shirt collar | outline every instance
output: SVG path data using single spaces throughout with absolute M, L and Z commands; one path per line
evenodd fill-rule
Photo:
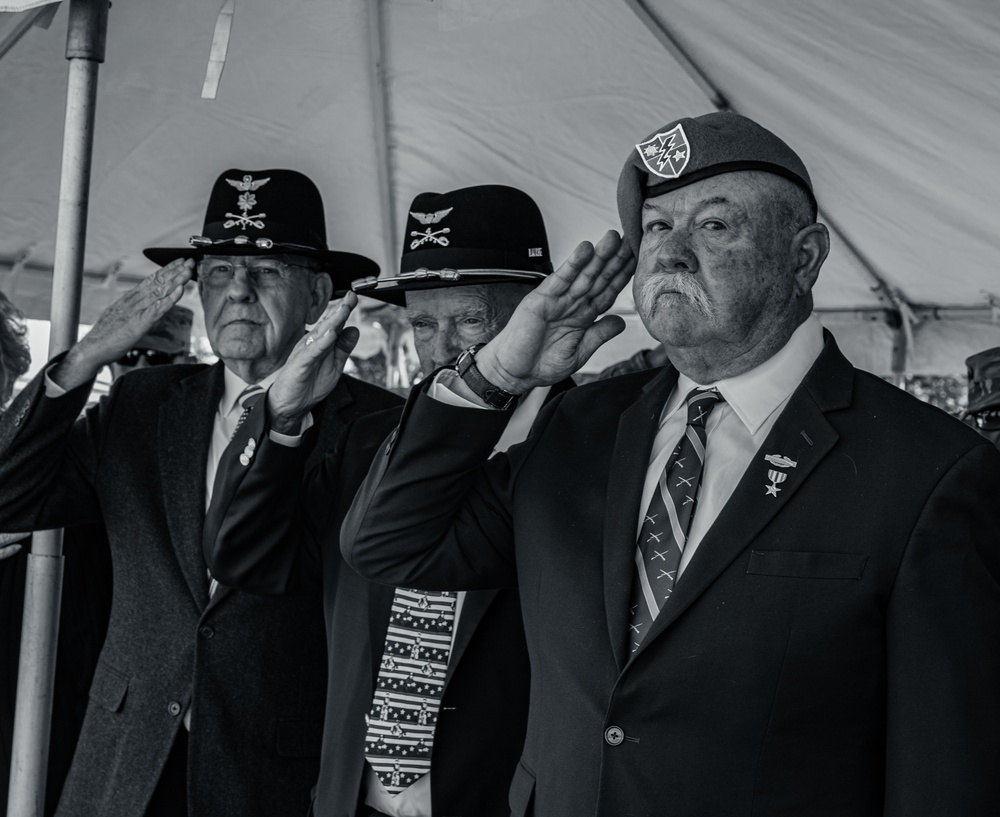
M 755 434 L 773 412 L 787 400 L 800 383 L 823 349 L 823 326 L 813 313 L 796 329 L 786 344 L 773 356 L 750 371 L 708 385 L 720 392 L 751 435 Z M 681 372 L 673 393 L 668 401 L 663 419 L 678 409 L 691 389 L 709 386 L 696 383 Z
M 241 409 L 238 404 L 239 397 L 249 385 L 227 367 L 224 365 L 224 391 L 219 406 L 220 415 L 224 418 L 235 410 Z M 257 383 L 265 390 L 274 382 L 281 370 L 279 368 Z

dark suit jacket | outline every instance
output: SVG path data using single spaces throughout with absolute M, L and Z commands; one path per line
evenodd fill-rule
M 308 478 L 301 504 L 299 493 L 304 450 L 275 445 L 268 439 L 263 416 L 256 417 L 233 442 L 223 460 L 224 474 L 206 521 L 206 557 L 217 577 L 244 589 L 267 593 L 306 592 L 322 575 L 330 662 L 323 754 L 314 810 L 317 817 L 355 817 L 364 774 L 365 717 L 371 706 L 395 589 L 365 581 L 343 563 L 339 550 L 339 527 L 354 495 L 386 437 L 398 422 L 398 409 L 360 419 L 345 432 L 336 450 Z M 432 755 L 432 811 L 442 817 L 506 817 L 508 788 L 523 746 L 527 713 L 528 663 L 517 591 L 512 589 L 471 592 L 465 598 L 445 684 Z M 259 441 L 252 467 L 240 467 L 233 458 L 251 436 Z M 573 386 L 568 380 L 553 388 L 550 398 Z
M 519 587 L 533 673 L 526 748 L 510 792 L 513 815 L 626 817 L 735 815 L 853 817 L 995 816 L 1000 785 L 1000 454 L 967 428 L 871 375 L 852 369 L 828 336 L 825 349 L 793 396 L 699 548 L 640 649 L 629 657 L 626 632 L 640 494 L 660 411 L 677 377 L 672 369 L 629 375 L 575 389 L 540 415 L 529 441 L 484 464 L 486 454 L 504 422 L 503 413 L 454 408 L 420 395 L 406 407 L 392 451 L 379 458 L 345 522 L 342 541 L 347 562 L 369 578 L 415 586 Z M 776 497 L 767 495 L 768 453 L 796 460 Z
M 304 814 L 317 773 L 324 704 L 326 662 L 320 601 L 314 597 L 267 598 L 220 589 L 209 603 L 206 567 L 202 554 L 206 464 L 213 419 L 223 387 L 222 364 L 215 366 L 167 366 L 136 372 L 115 382 L 108 397 L 74 423 L 89 393 L 89 383 L 57 399 L 46 399 L 41 373 L 0 417 L 0 519 L 5 529 L 40 529 L 104 520 L 110 541 L 114 574 L 114 595 L 108 634 L 94 678 L 82 733 L 57 814 L 67 817 L 138 817 L 142 815 L 189 705 L 192 719 L 188 766 L 190 815 L 270 816 Z M 346 379 L 328 400 L 320 431 L 328 448 L 348 421 L 394 403 L 382 389 Z

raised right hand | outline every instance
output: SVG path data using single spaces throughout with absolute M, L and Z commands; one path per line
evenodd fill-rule
M 601 315 L 608 310 L 633 274 L 636 262 L 629 245 L 614 231 L 609 231 L 595 246 L 587 242 L 581 243 L 560 267 L 522 300 L 504 329 L 476 355 L 476 364 L 487 380 L 515 394 L 521 394 L 536 386 L 554 384 L 576 372 L 601 345 L 624 330 L 624 319 L 615 315 Z
M 324 314 L 311 330 L 302 337 L 293 349 L 275 381 L 268 391 L 267 406 L 273 429 L 279 433 L 296 434 L 304 416 L 311 408 L 329 395 L 338 382 L 348 358 L 359 338 L 359 330 L 345 325 L 357 301 L 357 296 L 349 291 L 340 301 L 331 302 Z
M 63 389 L 70 390 L 94 377 L 101 368 L 117 360 L 136 345 L 154 324 L 176 304 L 183 294 L 185 285 L 193 277 L 194 259 L 177 259 L 145 279 L 109 306 L 101 315 L 88 334 L 72 347 L 60 365 L 49 374 Z

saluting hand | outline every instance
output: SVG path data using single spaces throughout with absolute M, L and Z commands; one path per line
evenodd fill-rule
M 88 334 L 72 347 L 62 362 L 50 373 L 53 380 L 67 391 L 90 380 L 105 366 L 117 360 L 134 346 L 182 297 L 185 285 L 192 279 L 194 264 L 193 259 L 176 259 L 145 279 L 109 306 L 101 315 Z
M 359 339 L 359 329 L 345 325 L 357 301 L 357 296 L 349 291 L 341 300 L 332 302 L 314 327 L 295 345 L 280 373 L 268 392 L 267 406 L 273 429 L 280 433 L 297 433 L 302 419 L 311 408 L 329 395 L 339 380 L 347 360 Z
M 610 308 L 632 275 L 636 264 L 630 248 L 615 231 L 609 231 L 595 246 L 587 242 L 580 243 L 562 266 L 522 300 L 505 328 L 476 355 L 477 366 L 486 379 L 512 393 L 521 394 L 536 386 L 555 384 L 576 372 L 601 345 L 622 332 L 626 326 L 620 316 L 599 316 Z

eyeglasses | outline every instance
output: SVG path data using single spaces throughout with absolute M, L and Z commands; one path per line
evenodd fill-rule
M 265 289 L 279 285 L 288 278 L 288 268 L 312 269 L 304 266 L 285 262 L 260 260 L 249 264 L 233 264 L 222 261 L 203 261 L 199 266 L 198 277 L 205 285 L 214 288 L 221 288 L 229 285 L 237 269 L 244 269 L 251 284 L 256 289 Z
M 139 362 L 140 358 L 145 357 L 150 366 L 155 366 L 173 363 L 175 355 L 167 352 L 140 348 L 128 350 L 117 362 L 120 366 L 130 367 L 134 366 Z

